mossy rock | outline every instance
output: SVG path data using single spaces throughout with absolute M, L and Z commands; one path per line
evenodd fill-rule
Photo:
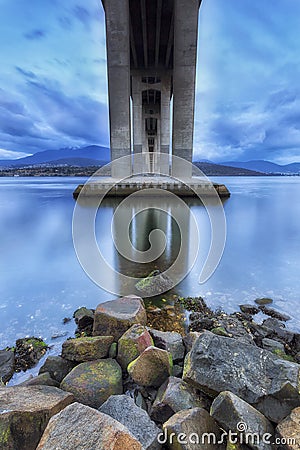
M 128 364 L 138 357 L 145 349 L 153 345 L 153 340 L 150 334 L 144 326 L 137 324 L 135 324 L 128 330 L 122 335 L 118 342 L 118 351 L 117 360 L 121 366 L 123 370 L 126 370 Z
M 40 338 L 31 337 L 27 338 L 19 339 L 16 341 L 15 358 L 15 370 L 19 371 L 23 370 L 24 371 L 33 367 L 34 367 L 46 352 L 48 348 L 47 344 Z
M 122 379 L 122 370 L 118 363 L 113 359 L 104 359 L 95 361 L 81 363 L 72 370 L 63 380 L 61 384 L 61 389 L 72 393 L 77 401 L 93 408 L 99 408 L 107 399 L 110 395 L 123 394 Z
M 142 386 L 148 386 L 159 387 L 172 373 L 173 363 L 171 354 L 165 350 L 150 346 L 142 354 L 128 365 L 127 370 L 133 381 Z
M 99 336 L 95 337 L 83 337 L 74 339 L 70 339 L 64 342 L 62 346 L 62 357 L 71 361 L 79 362 L 83 362 L 88 361 L 97 360 L 108 356 L 109 349 L 114 340 L 113 336 Z
M 228 337 L 230 336 L 228 332 L 226 331 L 224 327 L 216 327 L 212 329 L 211 332 L 217 335 L 222 336 Z
M 51 417 L 59 412 L 68 405 L 73 402 L 73 396 L 55 387 L 45 386 L 32 386 L 30 387 L 18 386 L 7 388 L 0 388 L 0 450 L 35 450 L 39 441 L 48 422 Z

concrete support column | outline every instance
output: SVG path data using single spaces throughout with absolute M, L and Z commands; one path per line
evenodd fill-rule
M 141 154 L 142 154 L 143 139 L 142 108 L 142 85 L 140 76 L 132 75 L 132 101 L 133 135 L 133 174 L 138 174 L 143 172 L 143 167 Z
M 131 164 L 130 159 L 131 155 L 130 122 L 130 59 L 129 0 L 103 0 L 105 10 L 106 24 L 107 57 L 108 77 L 109 102 L 110 120 L 110 141 L 112 165 L 112 177 L 123 177 L 130 176 L 131 172 Z M 118 158 L 128 155 L 128 159 L 125 163 L 117 160 Z
M 187 161 L 192 162 L 194 117 L 195 89 L 196 61 L 197 47 L 198 13 L 200 0 L 174 0 L 174 58 L 173 81 L 173 140 L 172 144 L 173 148 L 173 155 L 183 158 Z M 182 165 L 173 161 L 172 174 L 175 176 L 187 178 L 192 176 L 191 168 L 187 165 Z
M 171 85 L 171 81 L 170 77 L 163 77 L 161 81 L 161 94 L 160 117 L 160 152 L 165 155 L 161 155 L 160 170 L 162 174 L 169 174 L 169 160 L 170 138 L 170 101 Z

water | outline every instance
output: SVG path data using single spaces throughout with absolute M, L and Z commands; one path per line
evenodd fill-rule
M 0 296 L 0 348 L 13 344 L 17 338 L 32 335 L 43 337 L 57 351 L 62 341 L 74 331 L 74 324 L 62 325 L 63 317 L 70 317 L 75 309 L 81 306 L 94 307 L 99 303 L 111 299 L 113 295 L 102 290 L 91 281 L 79 264 L 73 247 L 71 226 L 74 203 L 72 192 L 76 186 L 85 180 L 77 178 L 0 178 L 0 271 L 1 275 Z M 227 240 L 223 257 L 213 276 L 203 285 L 199 284 L 199 276 L 210 242 L 210 232 L 205 208 L 192 199 L 189 204 L 200 229 L 201 245 L 198 259 L 189 274 L 170 294 L 204 296 L 212 307 L 221 307 L 230 312 L 236 310 L 239 304 L 253 301 L 256 297 L 266 296 L 273 297 L 275 308 L 292 316 L 290 327 L 300 331 L 300 321 L 297 313 L 300 288 L 300 230 L 299 226 L 300 210 L 300 177 L 227 177 L 214 180 L 226 183 L 232 194 L 231 198 L 223 202 L 227 221 Z M 167 214 L 151 209 L 137 217 L 130 229 L 131 239 L 139 250 L 144 251 L 149 247 L 148 234 L 153 229 L 159 227 L 167 232 L 167 244 L 165 253 L 153 263 L 145 265 L 129 263 L 116 252 L 111 237 L 111 219 L 119 201 L 107 199 L 97 217 L 96 230 L 103 253 L 113 267 L 126 273 L 138 276 L 145 275 L 155 268 L 164 269 L 174 261 L 180 245 L 180 239 L 176 225 Z M 190 263 L 189 256 L 194 244 L 188 218 L 186 220 L 185 236 L 187 240 L 184 272 Z M 65 337 L 51 339 L 52 335 L 66 333 Z M 117 234 L 122 235 L 122 226 Z

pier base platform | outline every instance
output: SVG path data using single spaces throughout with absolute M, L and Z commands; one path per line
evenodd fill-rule
M 132 176 L 120 182 L 110 177 L 95 177 L 90 181 L 84 185 L 80 184 L 73 193 L 73 196 L 76 200 L 80 194 L 89 197 L 104 195 L 110 197 L 125 197 L 135 192 L 145 190 L 145 195 L 151 195 L 150 188 L 160 189 L 159 195 L 163 195 L 162 189 L 173 193 L 178 196 L 182 197 L 211 196 L 217 192 L 220 198 L 225 198 L 230 196 L 230 192 L 224 184 L 219 184 L 210 182 L 203 178 L 199 177 L 194 177 L 181 181 L 171 177 L 163 176 Z

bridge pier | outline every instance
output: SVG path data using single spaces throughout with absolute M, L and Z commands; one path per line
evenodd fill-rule
M 170 103 L 173 96 L 173 121 L 172 154 L 192 163 L 194 113 L 196 56 L 197 50 L 198 16 L 200 0 L 102 0 L 105 9 L 110 121 L 110 138 L 112 165 L 112 176 L 128 176 L 135 174 L 154 172 L 169 174 L 168 157 L 158 160 L 157 153 L 170 154 Z M 181 177 L 191 177 L 191 170 L 174 163 L 171 169 L 171 175 Z M 133 165 L 125 167 L 116 161 L 119 157 L 132 154 L 133 158 Z M 140 153 L 146 153 L 146 167 L 140 167 L 134 156 Z M 133 134 L 131 143 L 131 119 L 133 123 Z M 130 112 L 130 96 L 132 100 L 132 118 Z
M 129 7 L 128 0 L 107 0 L 105 5 L 107 53 L 108 85 L 109 101 L 110 135 L 110 140 L 112 167 L 112 177 L 125 177 L 131 175 L 131 167 L 127 164 L 118 161 L 118 158 L 131 154 L 131 145 L 130 104 L 130 49 L 129 38 L 130 28 Z

